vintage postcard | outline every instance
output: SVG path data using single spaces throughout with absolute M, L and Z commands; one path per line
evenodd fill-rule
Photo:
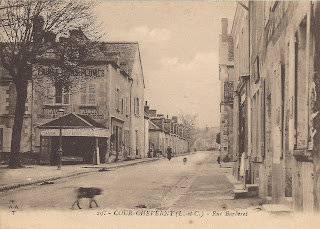
M 290 228 L 308 229 L 319 228 L 320 194 L 320 1 L 162 1 L 138 1 L 0 0 L 0 228 L 85 228 L 138 228 Z

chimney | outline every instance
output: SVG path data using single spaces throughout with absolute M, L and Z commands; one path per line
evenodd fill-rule
M 34 43 L 35 42 L 41 42 L 43 34 L 42 34 L 44 30 L 44 21 L 43 17 L 39 15 L 35 15 L 33 18 L 33 27 L 32 34 Z
M 70 37 L 71 41 L 75 41 L 73 42 L 78 41 L 76 42 L 83 41 L 87 41 L 89 40 L 85 35 L 81 29 L 82 28 L 78 28 L 78 29 L 71 30 L 69 31 L 70 35 Z
M 176 123 L 178 122 L 178 117 L 176 116 L 172 116 L 172 120 Z
M 149 110 L 150 117 L 156 117 L 157 116 L 156 111 L 157 110 Z
M 145 101 L 145 103 L 144 110 L 147 115 L 149 115 L 149 110 L 150 112 L 149 107 L 147 103 L 147 101 Z
M 226 18 L 222 18 L 221 22 L 222 24 L 222 41 L 227 41 L 228 37 L 228 19 Z

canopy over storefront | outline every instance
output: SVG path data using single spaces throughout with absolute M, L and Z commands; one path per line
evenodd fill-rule
M 77 137 L 81 136 L 88 137 L 110 137 L 110 131 L 106 127 L 87 116 L 73 113 L 69 113 L 61 117 L 48 122 L 37 127 L 40 129 L 40 136 L 60 136 L 60 127 L 61 129 L 61 136 L 73 136 Z

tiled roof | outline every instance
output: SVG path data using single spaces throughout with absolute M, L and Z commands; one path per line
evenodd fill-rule
M 149 121 L 149 130 L 160 130 L 162 129 L 155 124 L 155 123 L 150 120 Z
M 164 131 L 169 132 L 170 132 L 170 128 L 169 128 L 165 126 L 164 127 Z
M 94 45 L 94 46 L 89 48 L 85 59 L 87 61 L 105 61 L 109 60 L 104 53 L 100 50 L 98 46 Z
M 130 75 L 132 74 L 132 73 L 135 57 L 138 51 L 138 43 L 136 42 L 102 42 L 98 43 L 100 50 L 106 55 L 111 52 L 119 52 L 120 54 L 120 67 L 124 70 Z
M 105 127 L 101 124 L 92 119 L 88 116 L 87 115 L 83 115 L 77 114 L 79 116 L 89 123 L 94 127 L 101 128 L 107 128 Z
M 38 127 L 41 128 L 57 128 L 61 126 L 63 127 L 80 128 L 89 128 L 87 127 L 96 128 L 107 128 L 93 120 L 89 117 L 85 115 L 82 115 L 71 113 L 68 114 L 61 117 L 48 122 Z

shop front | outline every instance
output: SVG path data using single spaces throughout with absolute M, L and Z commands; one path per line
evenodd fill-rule
M 40 164 L 54 165 L 58 165 L 58 149 L 62 147 L 62 164 L 97 164 L 106 162 L 107 158 L 108 144 L 108 140 L 110 136 L 109 130 L 102 125 L 93 120 L 87 116 L 71 113 L 68 114 L 57 119 L 53 120 L 38 127 L 40 130 Z

